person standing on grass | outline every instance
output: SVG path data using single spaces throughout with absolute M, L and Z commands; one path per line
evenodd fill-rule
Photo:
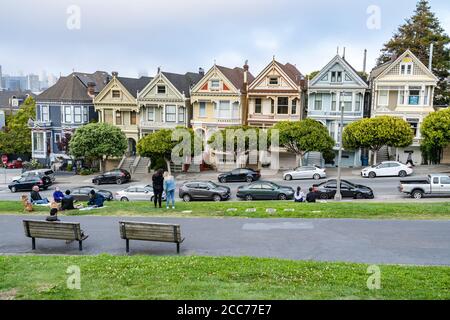
M 154 196 L 154 204 L 155 208 L 157 208 L 157 204 L 159 204 L 159 208 L 161 208 L 162 199 L 162 195 L 164 190 L 164 181 L 163 172 L 164 172 L 161 168 L 154 173 L 152 177 Z
M 294 198 L 295 202 L 304 202 L 305 200 L 305 195 L 303 191 L 301 191 L 301 187 L 299 186 L 298 185 L 297 190 L 294 195 Z
M 172 209 L 175 209 L 175 190 L 176 186 L 174 177 L 167 172 L 164 172 L 164 188 L 166 195 L 166 208 L 169 209 L 169 205 L 171 201 L 172 203 Z

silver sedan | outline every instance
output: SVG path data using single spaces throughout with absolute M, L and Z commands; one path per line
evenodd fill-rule
M 326 178 L 326 169 L 317 167 L 315 166 L 302 166 L 290 171 L 286 172 L 282 175 L 284 180 L 306 179 L 313 179 L 318 180 L 322 178 Z
M 123 190 L 116 192 L 114 195 L 115 200 L 122 201 L 153 201 L 154 196 L 154 192 L 152 186 L 148 185 L 135 185 L 127 188 Z M 164 192 L 162 198 L 165 199 L 165 194 Z

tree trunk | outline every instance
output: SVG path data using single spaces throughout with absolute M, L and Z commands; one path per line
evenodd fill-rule
M 372 165 L 375 165 L 377 162 L 377 156 L 378 150 L 374 150 L 373 153 L 373 158 Z
M 303 155 L 305 154 L 301 153 L 299 154 L 297 154 L 299 167 L 300 166 L 303 166 Z

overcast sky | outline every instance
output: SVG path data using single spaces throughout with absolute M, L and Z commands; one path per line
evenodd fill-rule
M 358 70 L 362 69 L 364 48 L 368 50 L 368 69 L 372 68 L 382 46 L 402 22 L 412 14 L 416 4 L 415 0 L 219 0 L 211 1 L 195 0 L 0 0 L 0 62 L 4 73 L 32 72 L 38 74 L 44 70 L 57 74 L 68 74 L 73 70 L 87 72 L 98 70 L 117 71 L 123 76 L 135 76 L 143 72 L 154 75 L 159 65 L 165 71 L 181 73 L 198 70 L 198 66 L 208 69 L 215 63 L 229 67 L 242 66 L 248 58 L 251 72 L 256 75 L 269 63 L 274 54 L 281 63 L 292 62 L 304 74 L 322 68 L 336 53 L 336 46 L 345 47 L 347 60 Z M 448 0 L 431 0 L 430 3 L 446 32 L 450 34 L 450 6 Z M 72 4 L 80 8 L 80 26 L 78 30 L 76 16 L 66 13 Z M 377 20 L 369 20 L 374 12 L 373 5 L 380 9 L 381 19 L 378 27 Z

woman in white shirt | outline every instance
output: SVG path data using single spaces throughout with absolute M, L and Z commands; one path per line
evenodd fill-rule
M 295 202 L 304 202 L 305 200 L 305 195 L 303 191 L 301 191 L 301 187 L 299 187 L 301 186 L 297 187 L 297 191 L 295 192 L 294 197 Z

